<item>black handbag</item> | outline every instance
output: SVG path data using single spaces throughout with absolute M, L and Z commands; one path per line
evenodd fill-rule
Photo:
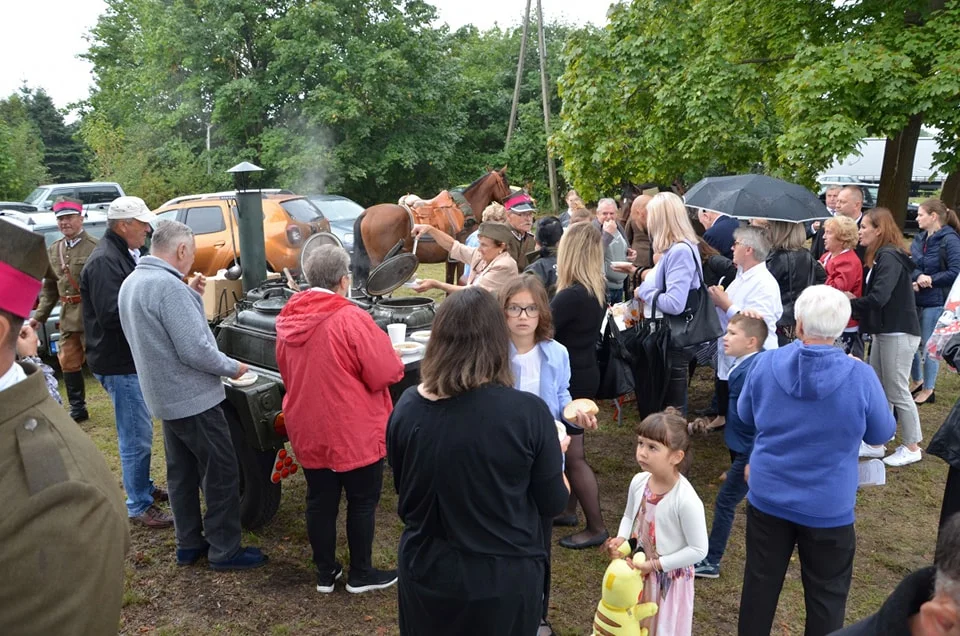
M 693 289 L 689 290 L 686 306 L 681 314 L 673 315 L 664 312 L 663 316 L 669 326 L 671 348 L 679 349 L 697 345 L 720 337 L 723 333 L 720 321 L 706 287 L 701 266 L 697 264 L 697 268 L 700 284 L 699 289 Z M 692 251 L 695 249 L 686 242 L 680 242 Z M 699 263 L 694 252 L 694 263 Z M 664 271 L 664 278 L 663 293 L 666 286 Z
M 600 342 L 597 354 L 600 371 L 600 382 L 596 396 L 597 399 L 615 399 L 634 390 L 633 360 L 623 341 L 623 337 L 613 318 L 612 312 L 608 311 L 605 329 Z

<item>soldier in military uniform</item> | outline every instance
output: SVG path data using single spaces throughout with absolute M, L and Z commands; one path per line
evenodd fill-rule
M 40 290 L 48 264 L 42 236 L 0 218 L 0 499 L 4 506 L 0 530 L 0 634 L 117 634 L 124 583 L 124 560 L 130 541 L 124 502 L 116 481 L 93 443 L 48 393 L 42 373 L 32 364 L 14 362 L 19 332 Z
M 63 375 L 70 407 L 70 415 L 77 423 L 89 419 L 85 401 L 85 387 L 82 369 L 85 357 L 84 332 L 79 284 L 81 270 L 97 244 L 97 240 L 83 230 L 83 208 L 79 201 L 62 199 L 53 204 L 53 209 L 62 237 L 47 250 L 53 277 L 45 276 L 40 301 L 31 324 L 36 329 L 45 322 L 58 301 L 61 303 L 60 320 L 60 337 L 57 354 Z
M 530 231 L 533 224 L 533 215 L 536 209 L 530 196 L 522 192 L 518 192 L 506 199 L 503 204 L 507 213 L 507 222 L 511 229 L 511 239 L 507 244 L 508 252 L 516 262 L 521 273 L 528 265 L 536 260 L 537 256 L 536 239 Z

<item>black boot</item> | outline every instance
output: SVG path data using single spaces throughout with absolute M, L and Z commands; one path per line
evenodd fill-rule
M 70 416 L 76 422 L 82 422 L 89 419 L 88 413 L 85 402 L 85 385 L 82 371 L 63 373 L 66 390 L 70 406 Z

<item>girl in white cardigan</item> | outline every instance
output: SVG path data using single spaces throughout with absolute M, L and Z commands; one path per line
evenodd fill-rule
M 643 471 L 635 476 L 630 485 L 626 508 L 616 537 L 608 540 L 605 546 L 611 559 L 622 556 L 618 550 L 623 543 L 628 542 L 632 551 L 644 551 L 647 560 L 639 567 L 645 576 L 641 603 L 656 602 L 659 608 L 658 614 L 643 623 L 649 630 L 649 636 L 689 636 L 692 632 L 694 592 L 694 565 L 707 554 L 708 538 L 703 505 L 693 487 L 681 473 L 685 466 L 689 439 L 686 420 L 673 408 L 663 412 L 650 415 L 637 426 L 638 441 L 636 458 Z

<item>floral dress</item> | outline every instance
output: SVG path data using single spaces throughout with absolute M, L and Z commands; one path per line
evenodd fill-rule
M 694 598 L 694 567 L 691 565 L 664 572 L 652 572 L 646 575 L 640 603 L 655 602 L 658 606 L 658 614 L 640 623 L 649 629 L 649 636 L 690 636 L 692 629 Z M 659 495 L 653 494 L 648 485 L 644 487 L 643 499 L 633 526 L 631 537 L 637 541 L 638 550 L 643 550 L 648 561 L 659 557 L 657 550 L 655 513 L 657 506 L 666 493 Z

